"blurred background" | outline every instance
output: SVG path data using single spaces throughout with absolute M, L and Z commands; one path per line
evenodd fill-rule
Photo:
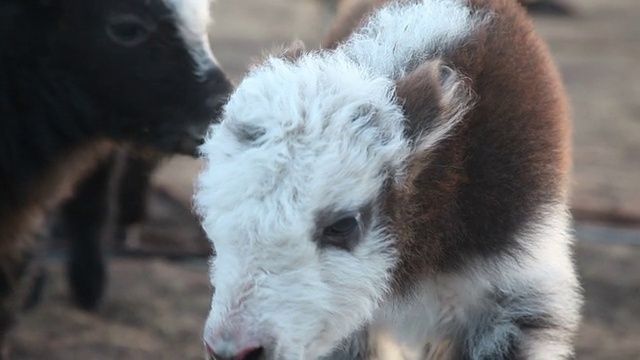
M 586 293 L 585 319 L 577 339 L 578 359 L 640 359 L 640 20 L 640 0 L 569 0 L 571 16 L 534 15 L 536 26 L 549 44 L 566 82 L 574 113 L 574 180 L 572 207 L 575 218 L 577 262 Z M 17 360 L 38 359 L 203 359 L 200 332 L 208 311 L 211 289 L 207 279 L 207 258 L 210 248 L 190 210 L 192 184 L 200 166 L 196 160 L 177 157 L 165 162 L 155 175 L 148 205 L 148 219 L 138 230 L 138 236 L 128 239 L 109 260 L 109 285 L 103 304 L 95 314 L 79 310 L 70 303 L 63 270 L 64 249 L 53 251 L 45 259 L 49 274 L 41 304 L 24 317 L 13 335 L 13 358 Z M 272 47 L 300 38 L 311 48 L 317 47 L 333 17 L 336 1 L 316 0 L 218 0 L 213 7 L 215 22 L 211 32 L 214 52 L 231 78 L 238 82 L 249 65 Z

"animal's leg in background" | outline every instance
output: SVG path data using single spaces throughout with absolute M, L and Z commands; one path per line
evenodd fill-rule
M 147 213 L 146 209 L 151 181 L 151 177 L 160 159 L 157 157 L 137 157 L 130 154 L 124 154 L 120 159 L 122 168 L 122 172 L 118 179 L 115 191 L 117 196 L 116 225 L 116 230 L 123 235 L 118 237 L 124 241 L 136 241 L 139 234 L 140 225 L 146 220 Z M 127 244 L 116 244 L 121 248 Z
M 121 151 L 100 164 L 77 188 L 74 198 L 67 202 L 62 209 L 62 215 L 70 245 L 70 258 L 68 266 L 68 273 L 71 291 L 75 301 L 82 309 L 95 309 L 102 298 L 106 282 L 106 272 L 103 251 L 103 241 L 117 240 L 112 245 L 121 250 L 125 241 L 136 241 L 138 226 L 145 220 L 147 198 L 151 176 L 160 158 L 143 158 Z
M 13 328 L 17 320 L 18 312 L 18 308 L 15 293 L 15 287 L 20 278 L 16 272 L 16 259 L 12 256 L 3 253 L 0 257 L 0 360 L 8 360 L 9 351 L 7 341 L 7 335 Z
M 17 322 L 20 313 L 33 307 L 38 301 L 43 286 L 44 274 L 41 262 L 36 259 L 41 253 L 39 246 L 43 244 L 34 234 L 27 234 L 28 238 L 8 244 L 7 239 L 0 239 L 0 360 L 8 360 L 9 350 L 7 342 L 7 335 L 13 328 Z
M 4 260 L 2 258 L 3 264 L 2 274 L 0 274 L 0 360 L 7 360 L 9 351 L 7 341 L 7 335 L 15 325 L 17 318 L 15 301 L 13 297 L 13 290 L 12 281 L 6 271 Z
M 68 268 L 68 276 L 70 288 L 75 302 L 80 307 L 88 310 L 96 308 L 103 294 L 106 281 L 106 272 L 101 240 L 107 229 L 109 210 L 109 185 L 114 168 L 115 156 L 111 156 L 107 159 L 102 161 L 94 171 L 77 186 L 75 195 L 64 204 L 61 209 L 61 216 L 70 249 Z

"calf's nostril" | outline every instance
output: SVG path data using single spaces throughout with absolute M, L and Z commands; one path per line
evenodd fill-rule
M 264 349 L 261 347 L 250 350 L 249 350 L 244 357 L 238 357 L 239 360 L 259 360 L 263 359 Z
M 210 345 L 206 344 L 206 349 L 209 356 L 212 360 L 263 360 L 264 350 L 262 347 L 254 347 L 245 349 L 239 352 L 235 355 L 223 354 L 218 354 L 212 349 Z

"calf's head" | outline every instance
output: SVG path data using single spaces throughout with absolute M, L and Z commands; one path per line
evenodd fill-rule
M 100 128 L 110 137 L 173 152 L 193 153 L 201 141 L 208 125 L 218 114 L 226 97 L 231 90 L 231 86 L 212 54 L 208 38 L 209 0 L 31 0 L 48 19 L 48 28 L 44 30 L 55 62 L 71 75 L 103 115 L 104 121 Z
M 407 114 L 396 95 L 397 83 L 360 67 L 341 52 L 308 54 L 296 60 L 272 58 L 245 78 L 226 106 L 222 123 L 213 126 L 201 150 L 209 165 L 199 177 L 195 200 L 203 225 L 217 252 L 210 273 L 215 292 L 204 332 L 205 344 L 212 359 L 315 359 L 326 354 L 370 319 L 393 287 L 393 269 L 399 258 L 391 213 L 386 200 L 388 192 L 403 187 L 409 163 L 429 150 L 420 145 L 433 146 L 446 133 L 459 118 L 458 113 L 440 111 L 447 100 L 447 88 L 458 81 L 440 81 L 440 65 L 436 62 L 418 70 L 417 80 L 427 83 L 420 89 L 427 102 L 415 112 L 428 117 L 422 130 L 430 130 L 413 140 L 407 134 Z

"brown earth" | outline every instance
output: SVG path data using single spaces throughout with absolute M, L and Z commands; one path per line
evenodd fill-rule
M 596 227 L 585 220 L 612 221 L 635 226 L 640 224 L 640 15 L 640 0 L 572 0 L 578 14 L 572 18 L 536 18 L 537 27 L 548 41 L 564 75 L 573 105 L 575 117 L 575 183 L 573 195 L 573 211 L 582 221 L 578 223 L 577 262 L 586 292 L 585 319 L 577 340 L 579 359 L 640 359 L 640 230 Z M 136 359 L 202 359 L 201 328 L 208 309 L 211 290 L 207 281 L 205 260 L 201 257 L 194 260 L 170 261 L 161 259 L 158 255 L 204 255 L 209 248 L 188 209 L 194 177 L 200 166 L 199 162 L 184 158 L 176 158 L 166 163 L 154 179 L 157 189 L 149 202 L 150 217 L 139 243 L 129 243 L 129 252 L 157 255 L 153 257 L 111 258 L 109 292 L 101 309 L 95 314 L 78 311 L 70 304 L 62 270 L 63 261 L 59 256 L 49 260 L 50 276 L 42 304 L 23 318 L 13 337 L 13 360 Z M 315 47 L 331 18 L 321 0 L 221 0 L 214 6 L 217 21 L 213 29 L 214 52 L 235 81 L 239 80 L 246 69 L 263 51 L 297 38 L 303 39 L 309 47 Z
M 121 359 L 150 360 L 203 359 L 200 337 L 202 326 L 208 310 L 211 291 L 207 278 L 205 261 L 173 262 L 158 259 L 148 260 L 116 258 L 110 262 L 110 282 L 109 291 L 102 308 L 96 315 L 75 309 L 70 303 L 64 280 L 60 259 L 51 260 L 48 265 L 52 271 L 42 304 L 35 310 L 24 317 L 12 339 L 14 360 L 74 360 L 78 359 L 105 360 Z M 587 301 L 584 309 L 585 319 L 577 339 L 578 359 L 591 360 L 640 360 L 640 247 L 633 245 L 619 245 L 584 242 L 577 247 L 577 262 L 584 285 Z

